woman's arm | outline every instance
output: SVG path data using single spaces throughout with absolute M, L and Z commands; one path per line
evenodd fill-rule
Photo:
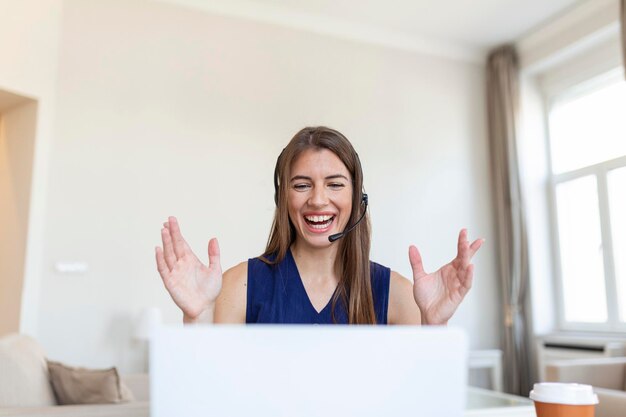
M 248 265 L 247 261 L 239 264 L 225 272 L 223 276 L 223 284 L 222 289 L 217 299 L 214 314 L 214 323 L 233 324 L 245 324 L 246 320 L 247 286 Z
M 408 324 L 417 325 L 421 324 L 421 314 L 413 296 L 413 287 L 410 281 L 395 271 L 391 271 L 389 300 L 388 313 L 388 324 L 392 325 L 397 324 Z

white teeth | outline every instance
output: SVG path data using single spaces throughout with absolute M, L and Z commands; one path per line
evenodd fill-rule
M 314 224 L 310 226 L 314 228 L 315 229 L 322 229 L 327 228 L 330 222 L 325 222 L 327 223 L 318 224 Z
M 317 222 L 315 223 L 321 222 L 325 222 L 331 219 L 334 216 L 328 215 L 324 215 L 322 216 L 305 216 L 306 219 L 312 222 Z

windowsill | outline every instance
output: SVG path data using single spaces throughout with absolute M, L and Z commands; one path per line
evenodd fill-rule
M 613 333 L 597 331 L 581 331 L 562 330 L 540 335 L 537 335 L 537 338 L 547 341 L 561 342 L 588 343 L 593 344 L 599 342 L 604 342 L 602 343 L 611 342 L 626 343 L 626 332 L 613 332 Z

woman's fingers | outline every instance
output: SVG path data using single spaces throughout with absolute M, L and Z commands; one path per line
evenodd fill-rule
M 169 230 L 164 228 L 161 231 L 163 245 L 164 259 L 170 271 L 173 270 L 177 260 L 177 258 L 174 252 L 173 245 L 171 237 Z
M 460 265 L 467 266 L 473 257 L 480 248 L 486 239 L 482 238 L 477 239 L 470 244 L 467 238 L 467 229 L 462 229 L 459 235 L 457 259 L 462 263 Z
M 168 218 L 169 226 L 167 229 L 171 238 L 174 253 L 178 259 L 182 258 L 185 254 L 185 243 L 183 238 L 176 218 L 172 216 Z
M 185 251 L 190 252 L 192 252 L 190 247 L 188 243 L 185 239 L 183 239 L 184 247 Z M 169 227 L 169 222 L 164 222 L 166 223 L 163 223 L 164 228 L 170 230 Z
M 409 258 L 413 273 L 414 278 L 421 275 L 425 274 L 422 258 L 420 253 L 416 246 L 412 245 L 409 248 Z
M 459 234 L 457 249 L 458 249 L 457 258 L 463 260 L 467 257 L 467 261 L 469 261 L 481 247 L 485 240 L 484 238 L 480 238 L 469 244 L 467 237 L 468 234 L 467 229 L 462 229 Z
M 472 286 L 473 281 L 473 277 L 474 265 L 470 264 L 467 268 L 463 277 L 461 281 L 461 293 L 463 296 L 469 291 Z
M 216 268 L 221 271 L 220 258 L 220 251 L 219 244 L 216 238 L 211 238 L 208 245 L 209 267 L 212 268 Z
M 471 259 L 484 243 L 485 239 L 481 238 L 476 240 L 469 246 L 470 256 Z
M 163 251 L 160 247 L 156 247 L 155 252 L 157 267 L 159 273 L 161 277 L 164 282 L 169 279 L 170 270 L 164 258 Z
M 184 239 L 182 235 L 176 217 L 170 216 L 167 222 L 163 223 L 163 229 L 161 229 L 161 233 L 163 245 L 162 256 L 166 266 L 171 272 L 179 261 L 187 254 L 189 259 L 193 259 L 197 261 L 196 257 L 188 244 Z M 214 238 L 210 240 L 208 247 L 209 257 L 209 267 L 218 268 L 221 272 L 220 257 L 220 251 L 217 239 Z
M 457 258 L 461 263 L 461 265 L 467 265 L 470 259 L 469 250 L 469 244 L 467 238 L 467 229 L 464 228 L 460 231 L 458 239 L 457 248 Z

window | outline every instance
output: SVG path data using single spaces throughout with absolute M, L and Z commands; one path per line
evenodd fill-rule
M 555 250 L 558 265 L 561 326 L 566 329 L 580 329 L 622 331 L 626 329 L 626 82 L 620 77 L 605 76 L 578 86 L 571 87 L 552 99 L 548 108 L 551 173 L 551 192 L 554 204 Z

